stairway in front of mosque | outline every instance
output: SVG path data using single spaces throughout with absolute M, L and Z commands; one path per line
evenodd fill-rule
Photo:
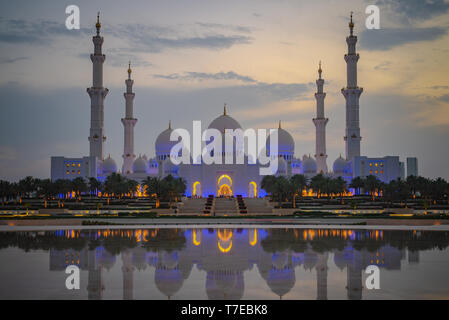
M 234 215 L 238 215 L 236 204 L 236 200 L 233 198 L 225 198 L 217 197 L 219 198 L 215 198 L 214 213 L 215 216 L 222 216 L 226 215 L 229 216 Z
M 245 198 L 244 200 L 245 202 L 248 214 L 272 214 L 273 212 L 273 208 L 268 204 L 266 199 L 256 198 Z
M 190 214 L 198 214 L 202 212 L 206 200 L 202 198 L 195 198 L 191 199 L 188 199 L 184 201 L 183 200 L 183 205 L 181 209 L 181 213 Z

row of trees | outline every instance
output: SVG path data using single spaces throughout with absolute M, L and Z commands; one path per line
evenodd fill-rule
M 312 188 L 319 198 L 324 194 L 329 195 L 343 196 L 347 192 L 346 183 L 341 177 L 335 178 L 326 177 L 320 173 L 309 180 L 303 175 L 298 174 L 292 176 L 289 178 L 281 176 L 265 176 L 261 183 L 261 188 L 271 195 L 272 199 L 278 201 L 280 206 L 282 201 L 292 201 L 293 208 L 295 205 L 296 197 L 302 197 L 303 190 Z
M 357 177 L 347 186 L 345 181 L 341 177 L 333 178 L 318 174 L 309 180 L 303 175 L 294 175 L 289 178 L 281 176 L 265 176 L 262 181 L 261 188 L 271 195 L 273 201 L 287 201 L 291 200 L 294 207 L 296 197 L 301 197 L 303 190 L 310 189 L 319 197 L 325 195 L 331 198 L 335 196 L 343 197 L 350 187 L 354 190 L 356 195 L 365 194 L 370 194 L 374 202 L 377 197 L 382 197 L 384 201 L 390 202 L 399 201 L 404 202 L 407 206 L 407 200 L 411 198 L 421 198 L 427 203 L 439 200 L 449 200 L 449 183 L 440 177 L 434 180 L 422 177 L 409 176 L 406 180 L 397 179 L 388 183 L 384 183 L 374 176 L 370 175 L 365 178 Z
M 84 195 L 96 196 L 100 194 L 110 197 L 121 198 L 125 196 L 132 196 L 136 194 L 140 191 L 144 194 L 172 202 L 185 193 L 186 187 L 186 182 L 181 178 L 175 178 L 170 175 L 162 179 L 149 177 L 140 185 L 137 181 L 125 177 L 117 173 L 113 173 L 107 177 L 104 183 L 94 178 L 85 179 L 80 177 L 70 180 L 63 179 L 52 181 L 49 179 L 38 179 L 30 176 L 23 179 L 18 182 L 11 182 L 0 180 L 0 197 L 1 201 L 14 199 L 29 198 L 34 197 L 48 199 L 59 197 L 65 199 L 69 197 L 74 192 L 77 196 Z
M 350 187 L 354 189 L 356 194 L 369 193 L 375 201 L 376 196 L 381 196 L 386 200 L 392 202 L 396 200 L 406 201 L 411 198 L 420 198 L 429 202 L 431 201 L 444 200 L 449 199 L 449 184 L 444 178 L 430 179 L 423 177 L 410 176 L 405 180 L 398 179 L 385 183 L 382 182 L 374 176 L 370 175 L 365 178 L 357 177 L 352 180 Z

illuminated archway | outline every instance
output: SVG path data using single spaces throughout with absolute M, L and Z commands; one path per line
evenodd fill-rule
M 223 229 L 225 230 L 217 230 L 217 234 L 218 238 L 217 245 L 220 252 L 225 253 L 229 252 L 231 249 L 233 244 L 232 241 L 233 231 L 228 229 Z
M 192 234 L 193 235 L 192 240 L 192 241 L 195 246 L 199 246 L 201 243 L 202 238 L 201 229 L 198 234 L 197 236 L 197 232 L 194 228 Z
M 232 196 L 233 194 L 232 186 L 233 184 L 232 180 L 230 176 L 226 174 L 224 174 L 220 176 L 217 181 L 217 196 Z
M 251 181 L 248 186 L 248 197 L 251 198 L 257 198 L 257 185 L 255 181 Z
M 251 246 L 255 246 L 257 244 L 258 240 L 258 231 L 259 230 L 255 229 L 254 228 L 252 240 L 249 241 L 249 243 Z
M 193 184 L 192 189 L 192 195 L 193 197 L 200 196 L 201 198 L 202 194 L 201 187 L 201 183 L 199 181 L 195 181 Z

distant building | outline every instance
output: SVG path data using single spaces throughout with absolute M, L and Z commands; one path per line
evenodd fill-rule
M 400 162 L 400 176 L 401 180 L 405 180 L 405 164 L 404 162 Z
M 418 176 L 418 161 L 416 157 L 409 157 L 405 160 L 407 160 L 407 177 L 410 176 Z

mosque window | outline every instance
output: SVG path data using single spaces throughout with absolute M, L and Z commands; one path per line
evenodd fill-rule
M 71 165 L 67 163 L 66 166 L 69 167 Z
M 72 163 L 72 167 L 75 167 L 75 165 L 76 164 Z
M 75 174 L 75 170 L 72 170 L 72 174 Z
M 372 163 L 370 163 L 369 166 L 372 167 Z
M 70 172 L 68 169 L 66 172 L 67 175 L 71 173 Z
M 375 163 L 375 166 L 378 167 L 378 163 Z
M 369 173 L 372 174 L 373 172 L 374 171 L 370 170 Z
M 77 173 L 80 174 L 80 170 L 79 169 Z
M 82 166 L 80 165 L 82 164 L 78 163 L 78 167 Z

